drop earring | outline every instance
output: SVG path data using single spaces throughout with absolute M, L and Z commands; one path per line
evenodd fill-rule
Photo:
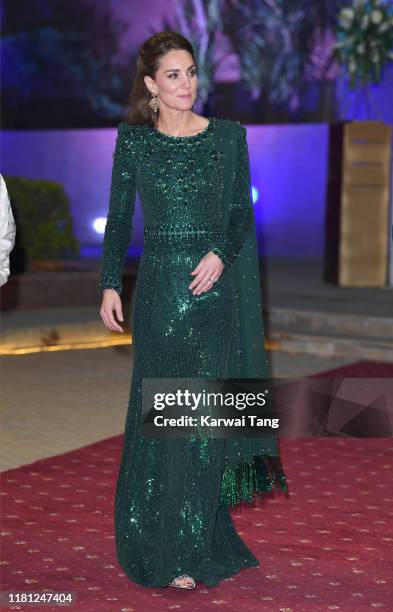
M 156 114 L 160 106 L 160 103 L 157 94 L 155 94 L 155 96 L 150 99 L 149 104 L 150 107 Z

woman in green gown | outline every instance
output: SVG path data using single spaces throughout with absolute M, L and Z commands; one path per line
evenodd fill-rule
M 116 319 L 122 320 L 121 275 L 131 235 L 136 191 L 141 198 L 144 220 L 144 244 L 133 300 L 131 327 L 134 355 L 134 364 L 121 461 L 116 488 L 114 518 L 117 558 L 128 578 L 145 587 L 172 586 L 194 589 L 196 580 L 211 586 L 247 567 L 260 565 L 258 560 L 236 532 L 227 506 L 254 499 L 256 493 L 287 489 L 275 440 L 206 438 L 156 438 L 143 435 L 142 406 L 142 378 L 218 378 L 267 376 L 263 336 L 255 226 L 250 190 L 249 162 L 245 128 L 237 122 L 211 117 L 207 119 L 191 112 L 198 85 L 192 45 L 178 33 L 162 32 L 149 38 L 140 48 L 129 117 L 119 125 L 114 155 L 109 209 L 105 231 L 99 288 L 103 296 L 100 314 L 109 330 L 123 331 Z

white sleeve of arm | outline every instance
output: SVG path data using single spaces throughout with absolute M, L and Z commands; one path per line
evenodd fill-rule
M 0 286 L 3 286 L 7 282 L 10 272 L 10 268 L 9 255 L 13 248 L 15 243 L 16 227 L 13 215 L 9 197 L 5 182 L 1 174 L 0 175 Z

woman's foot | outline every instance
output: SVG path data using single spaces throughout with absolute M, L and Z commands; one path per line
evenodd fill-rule
M 185 574 L 184 574 L 177 577 L 170 582 L 169 585 L 177 588 L 190 589 L 194 589 L 196 586 L 195 582 L 193 578 Z

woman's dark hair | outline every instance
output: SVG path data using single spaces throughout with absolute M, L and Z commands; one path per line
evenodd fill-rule
M 193 48 L 190 42 L 180 34 L 176 32 L 168 32 L 164 31 L 155 34 L 147 39 L 141 46 L 138 53 L 136 64 L 136 71 L 129 99 L 129 104 L 130 110 L 126 116 L 125 121 L 130 124 L 146 124 L 154 127 L 159 115 L 159 109 L 155 113 L 150 107 L 149 102 L 152 96 L 145 84 L 144 77 L 147 76 L 154 78 L 159 66 L 160 59 L 168 52 L 175 49 L 180 49 L 188 51 L 195 61 Z

